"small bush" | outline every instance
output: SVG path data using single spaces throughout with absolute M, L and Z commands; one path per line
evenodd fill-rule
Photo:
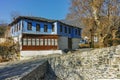
M 107 47 L 108 47 L 112 46 L 113 42 L 113 41 L 114 40 L 111 39 L 107 40 Z
M 95 43 L 94 46 L 94 48 L 99 48 L 99 43 Z
M 120 44 L 120 39 L 116 38 L 112 40 L 113 46 L 116 46 Z
M 82 48 L 90 48 L 90 45 L 88 44 L 79 44 L 79 47 Z
M 16 44 L 12 41 L 7 41 L 5 42 L 0 44 L 0 62 L 10 61 L 11 60 L 15 60 L 19 59 L 20 49 L 19 51 L 20 47 L 19 49 L 19 45 L 17 42 Z

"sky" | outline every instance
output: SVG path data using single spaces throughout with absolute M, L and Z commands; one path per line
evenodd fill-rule
M 0 0 L 0 22 L 10 23 L 12 18 L 11 15 L 15 13 L 15 14 L 27 16 L 31 16 L 42 17 L 50 19 L 64 19 L 69 11 L 69 9 L 70 1 L 68 0 Z

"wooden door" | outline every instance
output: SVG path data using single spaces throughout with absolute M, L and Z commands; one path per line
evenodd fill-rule
M 68 38 L 68 48 L 71 49 L 72 49 L 72 38 Z

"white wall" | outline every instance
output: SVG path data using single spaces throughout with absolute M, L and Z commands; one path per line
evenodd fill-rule
M 58 46 L 60 50 L 68 49 L 68 37 L 59 36 L 61 37 L 58 38 Z
M 72 38 L 72 49 L 76 49 L 80 47 L 79 46 L 80 38 Z
M 68 37 L 62 37 L 64 36 L 58 38 L 58 46 L 60 50 L 68 49 Z M 80 47 L 79 46 L 80 38 L 72 38 L 72 49 L 76 49 Z
M 40 50 L 36 51 L 38 50 L 34 51 L 29 51 L 31 50 L 27 51 L 21 51 L 20 53 L 20 57 L 21 55 L 20 59 L 26 59 L 33 58 L 39 56 L 43 55 L 42 56 L 44 55 L 55 54 L 62 54 L 63 53 L 62 50 Z

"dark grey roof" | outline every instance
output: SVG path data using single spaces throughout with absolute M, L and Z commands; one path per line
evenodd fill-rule
M 61 22 L 75 27 L 82 28 L 84 27 L 81 22 L 80 20 L 76 19 L 72 20 L 60 20 Z
M 55 22 L 56 20 L 49 19 L 40 17 L 28 16 L 21 16 L 17 17 L 14 21 L 9 24 L 10 26 L 18 22 L 19 20 L 24 19 L 32 20 L 37 21 L 50 22 Z
M 68 25 L 74 27 L 82 28 L 81 23 L 80 24 L 79 20 L 56 20 L 44 18 L 40 17 L 28 16 L 20 16 L 16 18 L 13 22 L 9 24 L 10 26 L 16 23 L 20 20 L 23 19 L 27 19 L 37 21 L 49 22 L 54 23 L 52 22 L 57 22 L 57 21 L 66 25 Z

